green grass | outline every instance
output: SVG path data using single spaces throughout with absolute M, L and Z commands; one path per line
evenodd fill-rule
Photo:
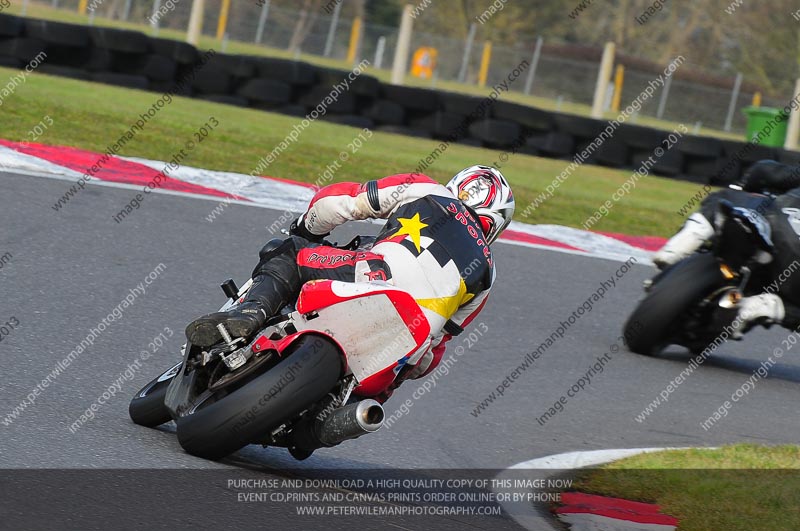
M 348 70 L 353 66 L 342 60 L 332 59 L 310 54 L 301 54 L 296 57 L 286 50 L 237 41 L 229 41 L 226 46 L 226 53 L 257 55 L 298 59 L 317 65 Z M 560 103 L 553 99 L 524 94 L 520 90 L 524 82 L 524 76 L 516 81 L 516 90 L 501 94 L 501 99 L 552 111 L 556 111 L 583 116 L 591 116 L 591 105 L 567 101 Z M 66 9 L 53 9 L 49 3 L 30 2 L 26 15 L 30 17 L 79 24 L 86 24 L 89 17 L 79 15 L 76 10 Z M 474 85 L 450 81 L 436 80 L 435 88 L 448 91 L 484 96 L 492 90 Z M 143 23 L 133 23 L 99 17 L 93 20 L 94 25 L 131 29 L 151 34 L 151 28 Z M 629 122 L 670 131 L 674 131 L 680 123 L 646 116 L 639 116 Z M 697 134 L 740 141 L 745 141 L 742 135 L 709 128 L 701 127 Z M 185 41 L 186 32 L 160 28 L 159 37 Z M 209 36 L 202 36 L 198 45 L 204 49 L 220 49 L 221 41 Z M 384 82 L 390 82 L 391 70 L 370 68 L 369 73 Z M 405 81 L 409 86 L 432 87 L 432 81 L 415 78 L 409 75 Z M 14 3 L 6 11 L 12 14 L 18 14 L 22 11 L 20 3 Z M 617 113 L 605 112 L 605 119 L 616 119 Z
M 139 114 L 147 111 L 158 98 L 158 94 L 33 73 L 3 104 L 0 137 L 18 141 L 30 140 L 28 132 L 48 114 L 54 123 L 37 142 L 101 151 L 128 130 Z M 120 154 L 168 161 L 212 114 L 221 124 L 183 163 L 211 169 L 248 173 L 298 124 L 299 118 L 184 98 L 174 98 Z M 588 165 L 580 166 L 544 204 L 526 218 L 521 212 L 569 164 L 565 161 L 513 154 L 500 167 L 513 186 L 518 206 L 515 219 L 530 223 L 552 223 L 578 227 L 631 176 L 626 172 Z M 595 226 L 595 230 L 644 235 L 670 235 L 683 221 L 675 212 L 701 187 L 696 184 L 655 177 L 646 177 Z M 326 166 L 334 163 L 360 130 L 316 120 L 262 174 L 313 183 Z M 366 180 L 396 173 L 411 172 L 440 144 L 436 141 L 377 132 L 341 167 L 331 182 L 347 180 Z M 499 159 L 499 151 L 451 144 L 425 172 L 443 183 L 462 168 L 474 164 L 490 164 Z M 0 80 L 8 79 L 16 71 L 0 68 Z
M 580 471 L 574 485 L 575 489 L 584 492 L 659 504 L 663 513 L 678 517 L 681 531 L 796 531 L 800 518 L 800 446 L 763 446 L 739 444 L 715 449 L 674 450 L 640 455 L 612 463 L 602 468 Z

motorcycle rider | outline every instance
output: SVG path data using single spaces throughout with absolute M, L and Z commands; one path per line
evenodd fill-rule
M 214 345 L 223 339 L 217 325 L 222 324 L 232 336 L 248 338 L 265 326 L 266 321 L 296 297 L 305 282 L 316 279 L 330 279 L 354 282 L 387 282 L 410 293 L 418 302 L 430 325 L 430 335 L 426 346 L 408 360 L 391 386 L 381 396 L 385 400 L 404 379 L 419 378 L 432 371 L 440 361 L 447 341 L 462 331 L 483 308 L 495 277 L 494 264 L 489 246 L 510 223 L 515 206 L 511 189 L 503 175 L 495 168 L 477 165 L 462 170 L 444 186 L 424 175 L 416 173 L 395 175 L 364 183 L 346 182 L 325 186 L 314 195 L 307 210 L 291 225 L 289 237 L 278 244 L 268 243 L 260 253 L 260 260 L 252 274 L 253 284 L 242 303 L 228 311 L 208 314 L 187 325 L 186 336 L 191 343 L 203 347 Z M 374 244 L 351 251 L 322 244 L 322 240 L 336 227 L 348 221 L 368 219 L 387 219 Z
M 743 298 L 739 303 L 738 326 L 733 337 L 739 337 L 753 326 L 759 324 L 767 326 L 776 323 L 788 329 L 794 330 L 800 326 L 800 275 L 789 274 L 784 280 L 778 276 L 787 271 L 794 271 L 793 262 L 800 257 L 800 173 L 796 167 L 765 159 L 754 164 L 744 175 L 741 189 L 722 189 L 707 196 L 701 204 L 700 210 L 689 217 L 679 232 L 672 237 L 653 257 L 653 261 L 660 270 L 689 256 L 702 246 L 715 234 L 720 201 L 728 201 L 734 205 L 753 209 L 763 215 L 770 224 L 774 249 L 774 255 L 768 267 L 770 278 L 780 280 L 777 293 L 764 293 Z

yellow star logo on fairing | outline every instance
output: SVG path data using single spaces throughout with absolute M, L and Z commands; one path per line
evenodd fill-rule
M 401 228 L 391 237 L 402 235 L 408 235 L 415 245 L 418 252 L 421 252 L 420 242 L 422 229 L 429 226 L 420 220 L 420 214 L 416 213 L 412 218 L 397 218 L 401 225 Z

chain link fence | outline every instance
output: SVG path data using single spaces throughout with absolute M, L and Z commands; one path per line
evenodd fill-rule
M 261 5 L 254 0 L 231 1 L 224 40 L 252 44 L 288 52 L 296 57 L 303 53 L 340 61 L 346 61 L 354 21 L 334 9 L 311 12 L 275 5 L 268 0 Z M 588 113 L 586 106 L 591 106 L 599 68 L 599 51 L 596 60 L 586 60 L 558 52 L 559 44 L 545 41 L 545 45 L 536 58 L 534 41 L 513 47 L 494 45 L 486 79 L 487 87 L 503 81 L 511 70 L 523 60 L 530 62 L 529 71 L 509 89 L 552 101 L 552 109 Z M 734 96 L 733 83 L 727 88 L 681 79 L 681 69 L 699 69 L 686 62 L 667 86 L 658 88 L 655 96 L 646 101 L 634 122 L 641 117 L 654 118 L 694 126 L 743 133 L 747 122 L 742 110 L 753 101 L 753 90 L 743 90 Z M 453 91 L 458 87 L 442 82 L 458 82 L 477 85 L 484 43 L 481 38 L 458 40 L 433 34 L 415 31 L 412 38 L 412 51 L 425 45 L 438 50 L 438 63 L 433 79 L 416 82 Z M 193 0 L 89 0 L 89 20 L 96 16 L 150 25 L 150 16 L 160 9 L 163 15 L 149 33 L 157 33 L 163 29 L 186 30 Z M 397 44 L 398 28 L 366 23 L 361 26 L 355 63 L 366 58 L 375 66 L 390 70 Z M 625 70 L 621 101 L 622 109 L 658 76 L 657 70 L 648 71 L 630 67 Z M 205 0 L 203 35 L 216 38 L 223 0 Z M 53 0 L 39 3 L 68 10 L 78 11 L 80 0 Z M 792 98 L 787 94 L 785 100 L 764 98 L 762 105 L 782 107 Z M 731 123 L 727 124 L 732 99 L 735 103 L 730 117 Z

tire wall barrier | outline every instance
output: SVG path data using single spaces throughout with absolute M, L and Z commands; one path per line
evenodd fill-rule
M 188 97 L 302 117 L 317 106 L 351 72 L 326 68 L 291 60 L 267 57 L 226 55 L 222 53 L 204 54 L 187 43 L 152 37 L 134 31 L 60 23 L 0 14 L 0 66 L 22 68 L 42 50 L 48 57 L 36 70 L 43 73 L 157 92 L 169 91 Z M 490 98 L 427 89 L 385 84 L 367 74 L 360 74 L 320 118 L 341 124 L 551 158 L 570 160 L 594 141 L 609 122 L 544 110 Z M 784 162 L 800 160 L 796 152 L 753 144 L 685 134 L 649 169 L 652 174 L 694 182 L 724 185 L 738 181 L 751 164 L 766 157 Z M 618 126 L 612 136 L 595 149 L 585 162 L 634 171 L 658 146 L 665 147 L 670 132 L 626 123 Z

